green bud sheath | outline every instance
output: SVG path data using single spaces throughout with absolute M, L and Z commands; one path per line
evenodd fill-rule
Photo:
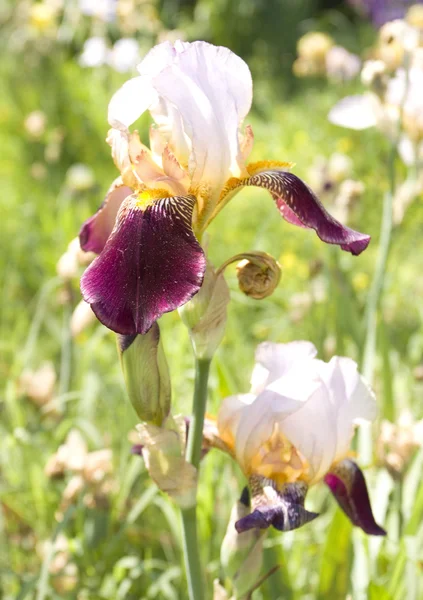
M 159 326 L 155 323 L 145 335 L 117 335 L 118 350 L 127 391 L 130 400 L 137 414 L 141 421 L 154 424 L 160 426 L 169 413 L 171 402 L 171 387 L 169 371 L 160 336 Z
M 189 332 L 195 354 L 198 359 L 211 359 L 224 336 L 227 314 L 227 306 L 230 299 L 229 290 L 222 273 L 215 271 L 212 264 L 208 262 L 202 286 L 198 293 L 188 302 L 178 309 L 180 315 Z

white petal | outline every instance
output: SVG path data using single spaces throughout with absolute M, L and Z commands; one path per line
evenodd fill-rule
M 217 426 L 221 437 L 227 444 L 231 446 L 237 434 L 239 421 L 240 417 L 245 406 L 250 405 L 255 400 L 255 396 L 252 394 L 240 394 L 225 398 L 221 404 L 219 410 L 217 422 Z
M 114 94 L 109 104 L 108 111 L 108 120 L 110 125 L 117 129 L 127 128 L 133 123 L 153 104 L 157 101 L 157 95 L 151 84 L 150 78 L 146 76 L 140 76 L 129 80 Z
M 149 133 L 150 143 L 150 148 L 154 159 L 157 164 L 161 165 L 162 159 L 162 155 L 166 146 L 166 141 L 158 129 L 151 125 Z
M 247 473 L 252 459 L 259 451 L 262 446 L 268 441 L 272 434 L 276 422 L 282 421 L 285 417 L 293 412 L 297 411 L 301 404 L 298 400 L 283 397 L 273 390 L 265 390 L 249 405 L 245 407 L 237 413 L 235 433 L 235 451 L 237 459 L 242 469 Z
M 167 141 L 178 160 L 184 168 L 188 168 L 189 160 L 192 147 L 191 141 L 185 132 L 181 115 L 174 105 L 168 102 L 164 98 L 159 98 L 158 102 L 153 105 L 150 109 L 151 114 L 157 125 L 160 135 Z
M 330 397 L 333 412 L 336 419 L 336 450 L 334 460 L 339 460 L 345 457 L 349 450 L 356 423 L 373 421 L 378 413 L 374 395 L 372 391 L 359 374 L 355 361 L 345 357 L 333 357 L 328 364 L 318 361 L 318 370 L 327 387 Z
M 272 382 L 281 377 L 300 361 L 311 359 L 315 357 L 317 353 L 315 346 L 311 342 L 305 341 L 297 341 L 285 344 L 280 344 L 269 342 L 264 342 L 258 346 L 255 354 L 256 364 L 253 370 L 251 381 L 251 392 L 257 394 Z
M 171 42 L 167 41 L 157 45 L 151 49 L 137 67 L 138 72 L 143 76 L 154 76 L 161 72 L 167 66 L 172 64 L 178 52 Z
M 302 404 L 301 408 L 280 422 L 280 429 L 288 439 L 306 459 L 310 466 L 310 484 L 314 483 L 326 474 L 335 458 L 337 437 L 336 432 L 336 415 L 333 410 L 328 393 L 323 383 L 321 383 L 307 401 Z
M 350 96 L 341 100 L 333 107 L 329 113 L 328 118 L 331 123 L 344 127 L 357 130 L 362 130 L 376 125 L 377 121 L 377 103 L 372 94 L 366 94 L 362 95 Z
M 418 156 L 418 152 L 416 152 L 416 149 L 413 143 L 409 137 L 405 135 L 403 135 L 400 140 L 398 144 L 398 152 L 402 160 L 406 166 L 412 166 L 416 164 Z
M 192 141 L 193 177 L 193 185 L 204 181 L 221 186 L 231 173 L 235 175 L 239 172 L 238 162 L 239 158 L 238 127 L 250 109 L 252 97 L 252 82 L 250 72 L 245 62 L 226 48 L 213 46 L 204 42 L 195 42 L 191 44 L 181 44 L 173 63 L 154 78 L 154 85 L 160 95 L 170 104 L 175 106 L 181 115 L 185 132 Z

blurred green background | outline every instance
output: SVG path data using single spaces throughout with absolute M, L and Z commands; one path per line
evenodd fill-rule
M 348 132 L 327 122 L 328 110 L 344 95 L 360 90 L 359 80 L 337 85 L 318 78 L 299 80 L 292 75 L 296 41 L 309 30 L 325 31 L 351 52 L 364 53 L 377 37 L 373 26 L 345 2 L 302 0 L 124 0 L 110 2 L 4 0 L 0 8 L 0 79 L 1 277 L 0 518 L 0 597 L 8 600 L 73 598 L 81 600 L 158 598 L 171 600 L 186 597 L 177 509 L 151 483 L 141 458 L 131 455 L 130 435 L 137 418 L 125 395 L 113 334 L 94 322 L 75 337 L 70 334 L 70 317 L 80 298 L 78 279 L 82 266 L 66 280 L 57 274 L 57 263 L 85 219 L 97 208 L 116 173 L 105 138 L 107 131 L 107 105 L 112 94 L 135 70 L 125 70 L 117 58 L 92 67 L 81 64 L 86 39 L 101 38 L 96 62 L 122 38 L 136 39 L 140 57 L 154 44 L 165 39 L 201 39 L 228 46 L 249 62 L 254 78 L 254 105 L 247 121 L 252 124 L 256 140 L 251 160 L 274 159 L 296 162 L 295 173 L 306 180 L 316 157 L 342 152 L 352 158 L 354 178 L 363 182 L 366 190 L 349 215 L 350 225 L 373 236 L 369 249 L 359 259 L 322 244 L 314 234 L 283 223 L 266 192 L 249 189 L 238 195 L 210 227 L 210 256 L 215 265 L 244 250 L 265 250 L 279 259 L 283 270 L 282 281 L 272 297 L 257 303 L 239 292 L 234 271 L 228 271 L 231 300 L 226 336 L 212 366 L 210 412 L 215 413 L 222 397 L 248 390 L 255 346 L 262 341 L 312 340 L 325 360 L 337 352 L 361 361 L 365 333 L 364 308 L 377 254 L 383 197 L 388 185 L 386 167 L 389 145 L 376 131 Z M 418 599 L 423 597 L 423 484 L 421 478 L 423 451 L 419 449 L 405 471 L 395 478 L 384 466 L 383 457 L 365 471 L 376 516 L 388 531 L 387 539 L 367 539 L 338 512 L 323 485 L 310 493 L 309 509 L 323 513 L 314 523 L 292 534 L 271 533 L 266 543 L 265 563 L 268 569 L 277 561 L 282 567 L 254 594 L 254 599 Z M 386 279 L 374 385 L 382 418 L 397 419 L 403 409 L 409 409 L 416 420 L 423 417 L 423 349 L 421 268 L 423 207 L 421 200 L 412 204 L 394 231 Z M 231 507 L 243 487 L 240 471 L 225 457 L 213 453 L 203 461 L 200 486 L 201 545 L 209 583 L 220 575 L 219 554 Z M 91 451 L 111 447 L 114 464 L 109 486 L 101 497 L 87 503 L 85 489 L 65 511 L 59 511 L 68 477 L 53 479 L 46 476 L 45 465 L 72 429 L 78 429 Z M 174 412 L 189 413 L 193 383 L 193 359 L 187 334 L 175 312 L 160 320 L 172 377 Z M 46 405 L 31 401 L 31 375 L 48 362 L 53 368 L 52 392 Z M 66 536 L 63 563 L 56 569 L 51 543 Z M 146 139 L 150 120 L 144 116 L 140 133 Z

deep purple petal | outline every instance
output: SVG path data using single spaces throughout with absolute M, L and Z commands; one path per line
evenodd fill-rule
M 136 194 L 127 198 L 121 206 L 114 229 L 101 253 L 87 269 L 81 278 L 81 290 L 84 298 L 91 306 L 98 319 L 109 328 L 118 333 L 129 335 L 137 333 L 145 334 L 161 315 L 177 308 L 187 302 L 201 287 L 206 265 L 206 260 L 202 249 L 194 235 L 191 225 L 193 209 L 196 201 L 194 196 L 164 198 L 152 201 L 145 207 Z
M 103 202 L 98 211 L 83 224 L 79 233 L 80 245 L 85 252 L 91 251 L 99 254 L 103 249 L 109 236 L 113 229 L 118 211 L 124 199 L 133 192 L 131 189 L 123 184 L 121 178 L 117 178 L 109 189 Z
M 372 511 L 368 492 L 365 480 L 362 472 L 355 462 L 347 459 L 340 463 L 329 473 L 325 476 L 324 480 L 330 489 L 341 508 L 349 518 L 353 524 L 359 527 L 366 533 L 372 535 L 386 535 L 385 530 L 378 525 L 375 520 Z
M 318 515 L 318 513 L 309 512 L 302 506 L 298 504 L 290 504 L 285 507 L 279 506 L 272 506 L 256 510 L 236 522 L 235 527 L 238 533 L 241 533 L 254 528 L 265 529 L 271 526 L 280 531 L 289 531 L 298 528 L 315 519 Z
M 298 528 L 315 519 L 319 514 L 307 511 L 304 507 L 304 502 L 308 487 L 302 482 L 286 484 L 279 491 L 275 483 L 271 480 L 255 476 L 250 479 L 253 511 L 235 523 L 236 530 L 240 533 L 254 528 L 265 529 L 272 526 L 281 531 L 289 531 Z
M 258 186 L 268 190 L 274 199 L 281 214 L 287 221 L 293 224 L 314 229 L 321 240 L 331 244 L 338 244 L 342 249 L 357 255 L 366 249 L 370 241 L 370 236 L 361 233 L 344 226 L 331 216 L 311 189 L 300 179 L 291 173 L 284 171 L 269 170 L 258 173 L 243 181 L 244 185 Z

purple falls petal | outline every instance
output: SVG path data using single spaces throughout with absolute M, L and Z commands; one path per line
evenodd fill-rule
M 81 289 L 83 297 L 91 306 L 98 319 L 111 330 L 124 335 L 145 334 L 160 316 L 186 303 L 201 288 L 206 264 L 205 255 L 192 230 L 191 223 L 195 200 L 194 196 L 164 198 L 152 201 L 146 206 L 139 202 L 137 194 L 127 198 L 121 206 L 114 229 L 101 253 L 87 269 L 81 278 Z
M 268 170 L 256 174 L 243 181 L 244 185 L 258 186 L 267 189 L 273 197 L 282 216 L 290 223 L 299 226 L 314 229 L 321 240 L 331 244 L 337 244 L 344 250 L 354 255 L 358 255 L 367 248 L 370 241 L 370 236 L 353 230 L 341 224 L 328 213 L 320 201 L 310 188 L 300 179 L 290 172 L 273 170 Z
M 298 528 L 315 519 L 319 514 L 307 511 L 304 507 L 304 502 L 308 487 L 302 482 L 286 484 L 279 490 L 272 480 L 255 476 L 250 479 L 253 511 L 235 523 L 236 531 L 240 533 L 254 528 L 265 529 L 272 526 L 281 531 L 289 531 Z
M 81 248 L 86 252 L 91 251 L 99 254 L 103 249 L 109 236 L 112 232 L 119 209 L 124 199 L 130 195 L 132 191 L 129 187 L 124 185 L 120 177 L 113 182 L 109 189 L 103 202 L 98 211 L 83 224 L 80 231 L 79 236 Z
M 349 517 L 353 524 L 359 527 L 366 533 L 370 535 L 386 535 L 385 530 L 376 523 L 372 511 L 368 492 L 365 480 L 362 472 L 355 462 L 347 459 L 340 463 L 327 474 L 324 479 L 344 513 Z

